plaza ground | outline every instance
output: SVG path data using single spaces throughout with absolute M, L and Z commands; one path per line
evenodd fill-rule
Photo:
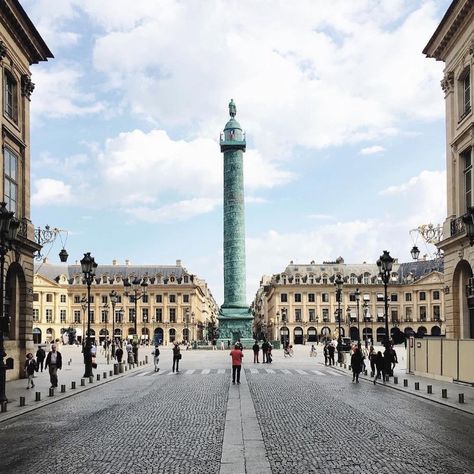
M 453 474 L 474 472 L 474 416 L 468 413 L 364 380 L 354 385 L 346 371 L 323 366 L 320 345 L 316 359 L 309 357 L 309 346 L 297 347 L 293 358 L 284 358 L 281 350 L 274 352 L 274 364 L 253 364 L 253 353 L 245 351 L 242 385 L 231 385 L 229 351 L 184 351 L 179 374 L 171 373 L 171 350 L 162 349 L 159 374 L 155 374 L 151 365 L 140 367 L 115 380 L 14 417 L 0 422 L 0 442 L 3 448 L 0 460 L 0 473 L 72 472 L 85 473 L 256 473 L 440 473 Z M 73 355 L 72 373 L 75 369 L 80 376 L 80 356 Z M 151 353 L 150 349 L 142 349 L 142 356 Z

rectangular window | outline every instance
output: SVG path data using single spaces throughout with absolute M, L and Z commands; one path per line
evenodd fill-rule
M 52 309 L 46 309 L 45 316 L 46 314 L 46 321 L 47 323 L 51 323 L 52 321 Z
M 172 303 L 176 303 L 176 295 L 169 295 L 169 302 Z
M 327 293 L 322 293 L 321 298 L 322 296 L 322 302 L 325 303 L 329 303 L 329 294 Z
M 280 298 L 282 303 L 286 303 L 287 301 L 287 294 L 285 293 L 283 293 L 279 296 L 282 298 Z
M 349 301 L 351 302 L 355 302 L 356 300 L 356 295 L 354 293 L 350 293 L 349 296 Z
M 95 315 L 94 314 L 94 310 L 91 309 L 90 312 L 90 320 L 93 325 L 95 321 L 94 320 Z
M 90 303 L 93 304 L 94 302 L 94 296 L 91 295 L 90 298 Z
M 33 310 L 33 320 L 34 322 L 38 322 L 39 320 L 39 309 L 35 308 Z
M 51 303 L 53 300 L 53 295 L 51 294 L 46 294 L 46 302 Z
M 162 308 L 155 308 L 155 318 L 156 322 L 162 322 Z
M 390 297 L 390 301 L 393 302 L 398 302 L 398 294 L 391 294 Z
M 102 304 L 107 304 L 108 302 L 108 296 L 106 295 L 102 295 Z
M 392 323 L 397 323 L 399 322 L 398 317 L 398 310 L 394 309 L 392 309 L 391 312 Z
M 148 295 L 146 294 L 145 293 L 142 297 L 142 302 L 145 304 L 147 304 L 149 300 L 148 299 Z
M 62 303 L 66 303 L 67 297 L 66 295 L 60 295 L 60 302 Z
M 466 213 L 471 206 L 472 208 L 472 167 L 471 152 L 471 148 L 469 148 L 460 154 L 461 162 L 462 167 L 463 165 L 464 183 L 464 201 L 465 211 Z
M 309 322 L 315 322 L 315 310 L 313 309 L 309 309 L 308 318 L 309 316 Z
M 121 303 L 122 302 L 122 298 L 121 295 L 117 295 L 117 303 Z
M 433 300 L 439 300 L 440 298 L 440 292 L 438 290 L 434 290 L 436 291 L 433 291 L 433 297 L 432 295 Z
M 134 315 L 135 311 L 134 308 L 129 308 L 128 314 L 128 318 L 130 323 L 134 323 Z
M 155 297 L 155 302 L 158 303 L 162 303 L 162 296 L 161 294 L 157 294 Z
M 102 310 L 101 313 L 101 323 L 107 323 L 108 321 L 108 311 L 106 310 Z
M 34 302 L 38 302 L 39 300 L 39 294 L 37 293 L 33 293 L 33 300 Z
M 412 309 L 411 307 L 407 307 L 405 310 L 405 318 L 406 322 L 412 322 L 413 319 L 412 314 Z
M 420 317 L 420 321 L 426 321 L 427 316 L 426 311 L 426 306 L 420 306 L 419 311 Z
M 176 309 L 174 308 L 170 308 L 169 311 L 169 315 L 170 323 L 176 323 Z
M 143 323 L 148 323 L 149 321 L 149 312 L 148 308 L 142 308 L 142 319 Z
M 462 84 L 462 104 L 461 111 L 462 109 L 461 119 L 470 112 L 471 108 L 470 101 L 471 103 L 470 82 L 470 72 L 468 69 L 464 74 L 461 80 Z
M 81 297 L 78 295 L 74 295 L 74 303 L 77 304 L 81 303 Z
M 309 293 L 308 296 L 308 302 L 313 303 L 315 302 L 315 294 L 313 293 Z
M 18 165 L 18 158 L 11 150 L 6 147 L 4 149 L 4 200 L 6 203 L 8 210 L 17 214 L 18 186 L 18 179 L 17 175 Z
M 17 122 L 17 114 L 18 92 L 17 83 L 13 76 L 9 71 L 5 71 L 4 78 L 4 113 L 11 119 Z
M 329 309 L 327 308 L 323 308 L 322 311 L 323 321 L 325 322 L 329 322 Z
M 295 321 L 297 322 L 301 322 L 301 309 L 295 309 Z
M 377 296 L 377 302 L 384 302 L 384 294 L 380 293 L 378 293 Z
M 75 310 L 74 313 L 74 323 L 76 324 L 80 324 L 81 322 L 81 311 L 77 310 Z
M 405 301 L 407 302 L 411 302 L 412 300 L 412 294 L 410 293 L 405 293 Z
M 440 306 L 438 305 L 434 305 L 433 308 L 433 320 L 436 321 L 440 321 L 441 316 L 440 313 Z
M 426 299 L 426 293 L 423 291 L 419 293 L 419 300 L 421 301 L 425 301 Z
M 183 295 L 183 303 L 189 303 L 189 295 L 185 294 L 187 295 Z
M 62 323 L 66 323 L 66 310 L 62 309 L 60 311 L 60 322 Z
M 115 313 L 115 322 L 120 324 L 123 323 L 123 310 L 116 310 Z
M 301 294 L 299 293 L 295 293 L 294 296 L 295 302 L 300 303 L 301 303 Z

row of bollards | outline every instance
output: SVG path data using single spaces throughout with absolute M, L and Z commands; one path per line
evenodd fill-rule
M 109 370 L 109 374 L 105 370 L 102 374 L 102 379 L 104 380 L 111 376 L 120 374 L 137 367 L 148 364 L 148 356 L 145 356 L 145 361 L 139 361 L 139 364 L 129 364 L 121 363 L 115 363 L 113 370 Z M 0 402 L 0 412 L 2 413 L 7 412 L 7 408 L 8 402 Z M 19 407 L 26 407 L 26 397 L 20 395 L 19 402 Z M 35 394 L 35 402 L 41 402 L 41 392 L 36 391 Z M 51 387 L 48 393 L 48 397 L 54 397 L 55 389 Z M 80 384 L 81 388 L 86 386 L 86 378 L 81 378 Z M 66 385 L 62 384 L 60 387 L 60 393 L 66 393 Z M 76 381 L 71 381 L 71 390 L 76 390 Z M 89 383 L 94 383 L 94 376 L 89 376 Z M 101 375 L 96 373 L 96 380 L 101 381 Z M 68 365 L 71 365 L 72 359 L 68 361 Z

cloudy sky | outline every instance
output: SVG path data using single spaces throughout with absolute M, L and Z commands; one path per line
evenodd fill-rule
M 227 118 L 230 97 L 237 103 L 237 117 L 248 135 L 245 162 L 248 300 L 252 299 L 262 275 L 282 271 L 290 260 L 301 262 L 332 260 L 341 255 L 347 263 L 374 262 L 384 248 L 403 261 L 408 261 L 412 240 L 409 231 L 421 224 L 443 222 L 445 215 L 444 100 L 440 84 L 442 64 L 425 58 L 421 53 L 447 8 L 449 0 L 297 0 L 239 0 L 21 0 L 25 8 L 55 56 L 54 60 L 31 67 L 36 88 L 32 97 L 32 218 L 36 226 L 49 225 L 68 230 L 67 248 L 72 262 L 90 250 L 98 263 L 121 262 L 171 264 L 180 258 L 188 270 L 207 280 L 218 302 L 222 303 L 222 158 L 217 141 Z M 48 250 L 50 261 L 58 261 L 59 244 Z

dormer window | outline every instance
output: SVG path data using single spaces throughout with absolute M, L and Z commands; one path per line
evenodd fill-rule
M 4 114 L 17 123 L 18 117 L 18 87 L 17 82 L 11 72 L 5 69 L 4 78 Z

